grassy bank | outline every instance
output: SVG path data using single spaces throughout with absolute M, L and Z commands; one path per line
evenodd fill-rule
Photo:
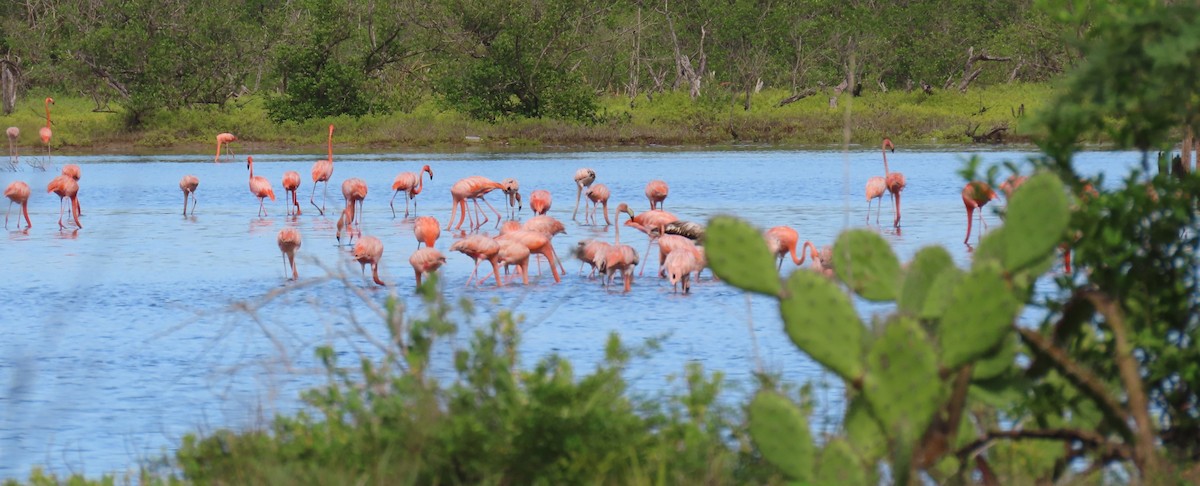
M 1027 116 L 1049 100 L 1054 88 L 1045 84 L 1012 84 L 973 89 L 967 93 L 936 91 L 932 96 L 916 91 L 867 92 L 857 98 L 842 96 L 836 109 L 829 106 L 828 93 L 820 93 L 780 107 L 778 103 L 791 93 L 768 89 L 754 96 L 750 110 L 743 109 L 742 98 L 724 94 L 692 100 L 684 93 L 666 93 L 632 100 L 622 96 L 603 96 L 597 123 L 580 123 L 551 120 L 505 120 L 494 124 L 472 120 L 460 114 L 441 109 L 431 100 L 406 113 L 315 119 L 300 123 L 275 124 L 268 120 L 262 97 L 243 97 L 223 107 L 200 106 L 184 111 L 155 113 L 136 129 L 126 128 L 121 107 L 113 103 L 110 111 L 97 111 L 91 99 L 49 93 L 29 93 L 20 100 L 14 114 L 0 117 L 0 125 L 20 127 L 19 145 L 22 154 L 45 149 L 36 130 L 45 123 L 42 99 L 48 95 L 57 99 L 52 107 L 53 151 L 69 154 L 126 153 L 192 153 L 213 150 L 215 133 L 229 131 L 239 136 L 240 152 L 312 152 L 324 144 L 325 125 L 336 124 L 335 149 L 344 152 L 458 150 L 479 146 L 490 148 L 595 148 L 657 145 L 674 146 L 716 146 L 738 144 L 766 144 L 786 146 L 833 146 L 842 143 L 848 102 L 851 143 L 873 144 L 885 135 L 902 144 L 972 144 L 967 128 L 977 126 L 977 136 L 997 127 L 1007 127 L 1005 142 L 1028 142 L 1016 112 L 1022 105 Z

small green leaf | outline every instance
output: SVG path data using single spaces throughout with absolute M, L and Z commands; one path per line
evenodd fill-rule
M 715 275 L 730 284 L 748 291 L 775 296 L 779 294 L 782 287 L 774 262 L 760 231 L 748 223 L 732 216 L 716 216 L 709 221 L 707 228 L 705 247 L 707 259 Z
M 755 397 L 749 406 L 749 431 L 755 443 L 766 459 L 781 470 L 787 477 L 801 482 L 808 481 L 812 476 L 815 448 L 811 437 L 806 419 L 800 409 L 788 399 L 772 391 L 761 391 Z
M 859 295 L 868 300 L 877 301 L 887 301 L 896 300 L 901 275 L 899 262 L 890 245 L 878 234 L 869 230 L 857 229 L 843 232 L 838 238 L 834 247 L 834 268 L 837 275 Z
M 787 282 L 787 293 L 780 301 L 780 309 L 784 322 L 785 331 L 795 344 L 814 359 L 847 381 L 857 380 L 863 374 L 863 337 L 865 330 L 848 296 L 834 283 L 817 273 L 802 270 L 793 272 Z

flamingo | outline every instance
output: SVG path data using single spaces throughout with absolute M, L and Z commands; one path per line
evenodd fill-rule
M 418 248 L 423 242 L 427 248 L 432 248 L 440 235 L 441 230 L 439 222 L 433 217 L 429 216 L 422 216 L 415 219 L 413 223 L 413 231 L 418 243 Z
M 361 234 L 361 231 L 356 231 L 349 223 L 353 218 L 353 207 L 348 205 L 348 207 L 344 208 L 336 223 L 336 230 L 335 237 L 340 245 L 340 238 L 342 234 L 342 230 L 346 228 L 348 235 L 348 244 L 352 244 L 356 233 Z
M 882 205 L 882 199 L 883 195 L 886 191 L 886 182 L 884 177 L 878 176 L 873 176 L 868 179 L 865 188 L 866 199 L 868 202 L 868 209 L 866 222 L 869 223 L 870 210 L 873 200 L 879 199 L 879 202 L 876 206 L 877 214 L 876 224 L 878 224 L 879 212 Z
M 344 181 L 341 188 L 349 213 L 350 218 L 345 223 L 361 225 L 361 212 L 357 210 L 362 208 L 368 191 L 368 187 L 364 180 L 357 178 L 351 178 Z
M 229 143 L 237 141 L 237 137 L 231 133 L 226 132 L 224 133 L 220 133 L 216 135 L 217 148 L 216 149 L 216 154 L 214 158 L 214 163 L 219 163 L 220 161 L 221 149 L 224 145 L 230 156 L 234 156 L 232 149 L 229 147 Z
M 75 164 L 67 164 L 63 166 L 61 174 L 70 177 L 76 181 L 79 181 L 81 177 L 81 170 L 79 166 Z M 79 216 L 82 216 L 81 206 L 79 206 L 77 199 L 74 204 Z
M 31 228 L 31 223 L 28 212 L 27 203 L 31 192 L 29 187 L 24 181 L 14 181 L 7 186 L 4 192 L 4 196 L 10 199 L 10 204 L 6 212 L 5 227 L 7 229 L 9 214 L 13 203 L 20 204 L 20 209 L 27 223 L 26 229 Z M 20 229 L 19 223 L 20 219 L 19 217 L 17 223 L 17 228 Z
M 293 273 L 292 280 L 298 279 L 298 275 L 295 264 L 295 251 L 301 247 L 302 242 L 300 234 L 295 228 L 282 228 L 278 234 L 277 239 L 278 246 L 284 257 L 285 276 L 289 262 Z
M 572 219 L 575 220 L 576 218 L 580 200 L 584 187 L 590 187 L 596 178 L 596 174 L 594 170 L 589 168 L 579 168 L 574 175 L 574 180 L 577 185 L 577 200 Z
M 685 237 L 694 242 L 703 242 L 706 233 L 706 229 L 702 224 L 690 221 L 676 221 L 668 223 L 664 227 L 665 234 L 672 234 Z
M 590 220 L 592 225 L 596 224 L 595 216 L 596 204 L 599 203 L 603 205 L 603 214 L 606 222 L 606 226 L 611 225 L 608 214 L 607 208 L 607 204 L 611 193 L 608 187 L 602 183 L 598 183 L 588 189 L 586 195 L 590 203 L 590 210 L 585 207 L 585 224 Z
M 529 285 L 528 272 L 528 260 L 531 254 L 530 249 L 520 242 L 510 241 L 501 242 L 497 256 L 497 263 L 505 265 L 507 270 L 507 265 L 516 265 L 518 273 L 522 276 L 523 285 Z M 513 277 L 509 277 L 508 281 L 510 282 L 515 275 Z
M 402 172 L 395 177 L 392 187 L 395 192 L 390 203 L 393 213 L 394 219 L 396 215 L 394 207 L 394 198 L 402 191 L 406 192 L 407 196 L 406 201 L 406 208 L 405 217 L 409 216 L 408 202 L 412 201 L 413 208 L 414 212 L 416 208 L 416 203 L 414 199 L 423 189 L 423 173 L 428 173 L 431 181 L 433 177 L 433 173 L 429 165 L 424 165 L 420 171 L 415 173 L 411 172 Z
M 625 212 L 630 216 L 630 220 L 625 223 L 626 226 L 630 226 L 646 234 L 649 239 L 646 254 L 648 256 L 652 245 L 656 242 L 657 238 L 665 233 L 665 226 L 671 222 L 678 221 L 678 217 L 668 212 L 660 210 L 652 210 L 636 214 L 630 209 L 626 203 L 620 203 L 616 209 L 617 213 Z M 643 266 L 639 273 L 640 277 L 644 272 L 644 262 Z
M 293 205 L 295 215 L 301 215 L 301 209 L 298 203 L 297 191 L 301 183 L 301 177 L 299 173 L 295 171 L 287 171 L 283 173 L 282 186 L 285 191 L 285 202 L 287 202 L 290 193 L 291 204 L 288 208 L 288 215 L 292 214 Z
M 661 209 L 663 201 L 664 201 L 668 194 L 668 187 L 666 182 L 661 180 L 652 180 L 645 186 L 645 194 L 650 202 L 650 210 Z
M 380 278 L 378 272 L 378 266 L 383 254 L 383 244 L 379 239 L 373 236 L 363 236 L 354 247 L 353 258 L 363 267 L 364 271 L 367 264 L 372 265 L 373 273 L 372 277 L 375 284 L 382 286 L 387 286 Z
M 53 99 L 49 97 L 47 97 L 44 102 L 46 115 L 46 126 L 39 129 L 39 134 L 41 139 L 46 146 L 47 150 L 47 163 L 49 163 L 50 157 L 50 142 L 52 135 L 51 125 L 50 106 L 55 103 Z
M 493 267 L 493 273 L 496 277 L 497 287 L 502 285 L 500 280 L 497 261 L 500 245 L 495 239 L 482 235 L 477 234 L 468 236 L 453 243 L 450 248 L 450 251 L 458 251 L 472 258 L 475 262 L 474 268 L 467 282 L 468 287 L 476 276 L 479 264 L 483 261 L 490 261 Z
M 255 176 L 253 170 L 253 156 L 247 158 L 247 165 L 249 172 L 249 184 L 250 192 L 255 196 L 260 199 L 260 210 L 258 215 L 265 216 L 267 215 L 265 208 L 265 200 L 268 196 L 273 202 L 276 198 L 272 187 L 270 183 L 265 177 L 259 176 Z
M 1027 180 L 1027 176 L 1015 174 L 1008 177 L 1000 186 L 1001 191 L 1005 194 L 1006 200 L 1011 198 L 1014 192 Z
M 697 257 L 696 253 L 689 251 L 674 251 L 669 254 L 665 260 L 665 270 L 672 287 L 673 291 L 677 291 L 677 286 L 681 285 L 682 289 L 685 294 L 690 293 L 690 281 L 692 272 L 698 273 L 702 267 Z
M 967 232 L 964 240 L 964 244 L 968 243 L 971 232 L 972 224 L 972 215 L 975 210 L 979 208 L 979 219 L 985 232 L 987 228 L 986 222 L 983 217 L 982 207 L 987 204 L 990 200 L 997 199 L 997 195 L 986 182 L 974 181 L 966 184 L 962 191 L 962 199 L 966 210 L 967 218 Z
M 575 257 L 581 261 L 580 274 L 582 274 L 584 264 L 590 265 L 592 270 L 588 277 L 594 276 L 597 268 L 602 258 L 607 252 L 611 245 L 603 241 L 592 239 L 578 241 L 576 248 L 572 252 Z
M 553 277 L 556 283 L 561 283 L 556 255 L 549 235 L 539 231 L 523 230 L 523 229 L 504 234 L 497 238 L 500 242 L 502 248 L 506 241 L 514 241 L 523 245 L 528 248 L 531 254 L 540 254 L 545 257 L 549 261 Z M 486 280 L 489 276 L 485 276 L 482 280 Z
M 457 181 L 450 189 L 452 197 L 452 207 L 451 216 L 445 229 L 449 231 L 454 223 L 454 210 L 460 210 L 460 219 L 455 229 L 460 229 L 462 224 L 467 218 L 467 198 L 475 201 L 475 207 L 483 216 L 484 220 L 477 225 L 472 218 L 472 229 L 476 229 L 488 221 L 486 214 L 482 214 L 477 201 L 491 191 L 497 189 L 504 189 L 504 185 L 481 176 L 471 176 Z M 501 214 L 484 199 L 485 204 L 495 212 L 497 218 L 501 218 Z
M 422 275 L 428 273 L 434 272 L 446 262 L 446 258 L 435 248 L 426 247 L 418 249 L 410 256 L 409 261 L 415 271 L 416 279 L 416 285 L 420 288 L 422 281 Z
M 328 154 L 328 158 L 323 160 L 319 160 L 313 164 L 311 173 L 314 184 L 313 192 L 310 196 L 310 203 L 319 210 L 319 214 L 323 215 L 325 207 L 325 200 L 327 196 L 327 184 L 332 175 L 333 171 L 332 140 L 334 129 L 334 125 L 330 124 L 327 144 Z M 323 201 L 321 206 L 317 207 L 315 203 L 315 190 L 317 182 L 323 182 Z
M 546 190 L 535 190 L 530 195 L 530 204 L 532 212 L 536 215 L 545 215 L 550 208 L 552 200 L 551 193 Z
M 194 209 L 197 202 L 196 198 L 194 194 L 198 186 L 199 182 L 198 178 L 193 175 L 184 175 L 179 182 L 179 186 L 184 196 L 183 216 L 187 215 L 188 198 L 190 196 L 193 202 L 193 216 L 194 214 Z
M 6 134 L 9 141 L 10 155 L 10 164 L 14 171 L 19 164 L 19 156 L 16 144 L 20 131 L 19 127 L 13 126 L 6 129 Z
M 506 178 L 500 182 L 503 185 L 502 192 L 507 196 L 508 202 L 509 217 L 515 219 L 516 216 L 522 208 L 521 203 L 522 199 L 519 190 L 519 183 L 516 179 L 510 178 Z M 513 206 L 517 206 L 516 213 L 513 212 Z
M 540 215 L 532 218 L 519 227 L 522 229 L 543 232 L 552 238 L 558 234 L 566 234 L 565 226 L 559 221 L 551 216 L 544 215 Z M 560 258 L 559 263 L 560 270 L 565 274 L 565 269 Z M 539 274 L 540 272 L 540 259 L 539 261 Z
M 78 228 L 82 228 L 79 219 L 77 197 L 79 186 L 78 182 L 69 176 L 65 175 L 59 175 L 50 181 L 47 187 L 47 192 L 53 192 L 60 196 L 60 216 L 59 223 L 60 229 L 66 228 L 62 222 L 63 211 L 62 203 L 64 198 L 71 198 L 71 209 L 75 224 Z
M 885 182 L 887 189 L 893 197 L 895 217 L 894 222 L 894 227 L 899 229 L 899 224 L 901 217 L 900 207 L 901 191 L 905 188 L 906 184 L 905 176 L 901 173 L 897 172 L 889 172 L 887 160 L 887 152 L 889 149 L 894 153 L 895 149 L 890 139 L 884 138 L 882 145 L 882 149 L 885 172 Z
M 659 259 L 660 264 L 658 273 L 660 277 L 664 276 L 664 272 L 666 269 L 665 263 L 670 254 L 677 251 L 692 253 L 697 261 L 699 258 L 699 249 L 692 240 L 682 236 L 666 234 L 658 237 Z
M 787 226 L 774 226 L 763 233 L 767 241 L 768 247 L 778 260 L 778 264 L 777 269 L 781 269 L 785 256 L 790 253 L 791 258 L 794 264 L 798 266 L 803 265 L 808 255 L 808 251 L 816 247 L 809 241 L 805 241 L 800 251 L 800 256 L 797 258 L 797 247 L 799 244 L 799 233 L 794 229 Z
M 616 215 L 617 223 L 615 227 L 615 241 L 604 254 L 598 265 L 600 271 L 604 276 L 606 289 L 610 284 L 617 271 L 621 272 L 624 285 L 624 292 L 629 292 L 631 288 L 633 277 L 632 269 L 639 264 L 638 252 L 628 245 L 621 244 L 619 240 L 620 218 L 621 212 L 628 212 L 632 218 L 632 213 L 627 207 L 625 211 L 618 210 Z M 621 206 L 626 205 L 622 202 Z

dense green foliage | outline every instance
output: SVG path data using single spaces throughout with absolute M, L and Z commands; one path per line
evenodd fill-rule
M 84 92 L 103 110 L 114 99 L 127 110 L 127 125 L 140 126 L 151 111 L 213 103 L 220 105 L 247 93 L 265 96 L 271 119 L 302 121 L 312 117 L 405 111 L 432 97 L 481 121 L 522 117 L 593 121 L 598 115 L 597 93 L 619 94 L 631 101 L 674 91 L 717 100 L 739 92 L 739 104 L 748 109 L 760 87 L 795 93 L 808 89 L 836 86 L 852 78 L 868 90 L 913 89 L 926 82 L 936 88 L 957 88 L 979 68 L 979 85 L 1049 80 L 1071 64 L 1074 51 L 1063 43 L 1050 16 L 1028 0 L 871 2 L 863 1 L 789 0 L 784 2 L 716 1 L 646 3 L 621 0 L 581 0 L 543 1 L 417 0 L 402 2 L 227 0 L 204 2 L 134 0 L 116 3 L 65 0 L 52 2 L 8 2 L 0 7 L 0 55 L 21 67 L 21 91 Z M 970 53 L 1008 60 L 967 62 Z

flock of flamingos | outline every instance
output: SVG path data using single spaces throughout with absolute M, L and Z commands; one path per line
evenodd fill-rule
M 535 255 L 547 259 L 555 282 L 560 282 L 560 269 L 566 272 L 551 242 L 554 236 L 565 231 L 563 223 L 549 215 L 551 192 L 539 189 L 530 193 L 529 205 L 535 216 L 522 223 L 504 217 L 483 197 L 496 189 L 505 194 L 510 215 L 523 210 L 519 183 L 512 178 L 497 182 L 477 175 L 461 179 L 451 186 L 452 210 L 444 230 L 459 230 L 469 220 L 469 233 L 449 246 L 474 260 L 475 266 L 466 284 L 481 284 L 494 276 L 497 287 L 519 276 L 527 286 L 529 258 Z M 706 263 L 702 242 L 705 230 L 699 223 L 684 221 L 661 208 L 669 190 L 665 181 L 651 180 L 644 189 L 651 209 L 638 213 L 622 202 L 617 206 L 613 242 L 591 239 L 580 241 L 571 253 L 592 268 L 591 277 L 599 272 L 607 288 L 620 272 L 625 293 L 631 289 L 635 267 L 646 266 L 635 249 L 620 241 L 621 213 L 629 216 L 623 224 L 645 233 L 649 239 L 645 254 L 647 258 L 657 242 L 660 277 L 668 278 L 674 289 L 689 292 L 692 273 L 698 278 Z M 339 243 L 344 235 L 353 246 L 353 257 L 364 268 L 370 263 L 374 283 L 385 286 L 377 270 L 385 248 L 377 237 L 360 234 L 361 210 L 368 188 L 364 180 L 352 177 L 341 183 L 345 206 L 337 220 L 335 237 Z M 787 255 L 799 267 L 810 257 L 812 269 L 831 275 L 832 251 L 828 246 L 819 249 L 807 240 L 801 247 L 797 230 L 787 226 L 776 226 L 764 231 L 764 239 L 781 267 Z M 443 229 L 433 216 L 417 216 L 412 223 L 418 246 L 409 259 L 419 286 L 424 274 L 437 271 L 447 260 L 434 246 Z M 875 199 L 877 223 L 884 193 L 892 196 L 895 228 L 900 226 L 900 196 L 907 183 L 903 174 L 888 169 L 887 153 L 896 149 L 886 137 L 882 143 L 884 176 L 871 177 L 865 185 L 869 223 L 871 205 Z M 597 211 L 601 208 L 606 227 L 611 224 L 608 211 L 609 190 L 591 168 L 580 168 L 573 174 L 578 193 L 572 219 L 578 221 L 580 200 L 585 195 L 590 203 L 584 207 L 583 224 L 598 224 Z M 68 163 L 46 188 L 60 197 L 59 227 L 64 229 L 65 201 L 70 200 L 70 219 L 66 222 L 82 229 L 78 199 L 80 167 Z M 313 187 L 309 202 L 323 216 L 328 183 L 334 171 L 332 140 L 335 126 L 329 125 L 326 159 L 316 161 L 311 168 Z M 396 214 L 394 199 L 405 192 L 405 218 L 416 209 L 415 197 L 422 192 L 425 174 L 432 182 L 433 170 L 426 164 L 419 172 L 402 172 L 393 180 L 392 212 Z M 961 190 L 967 214 L 967 243 L 971 232 L 972 213 L 998 196 L 985 182 L 970 182 Z M 291 279 L 298 279 L 294 254 L 303 242 L 298 229 L 283 228 L 276 239 L 283 256 L 285 272 L 291 269 Z M 13 203 L 18 205 L 27 227 L 31 227 L 27 204 L 32 189 L 23 181 L 14 181 L 3 192 L 10 202 L 5 221 L 6 228 Z M 253 157 L 247 157 L 250 192 L 260 200 L 259 215 L 266 215 L 265 198 L 276 199 L 270 180 L 254 174 Z M 299 172 L 286 171 L 281 179 L 289 216 L 302 214 L 297 194 L 302 179 Z M 183 214 L 187 216 L 189 198 L 194 212 L 199 179 L 193 175 L 184 175 L 178 184 L 184 196 Z M 479 201 L 495 212 L 500 235 L 493 237 L 476 232 L 490 220 Z M 51 136 L 50 107 L 55 101 L 45 98 L 46 126 L 39 129 L 49 157 Z M 228 144 L 238 140 L 232 133 L 218 133 L 215 162 L 220 162 L 222 147 L 232 157 Z M 10 162 L 15 169 L 18 155 L 14 144 L 20 129 L 11 126 L 6 132 L 10 142 Z M 1003 192 L 1010 194 L 1025 179 L 1017 176 L 1000 185 Z M 489 262 L 492 272 L 477 281 L 479 264 Z M 499 266 L 515 267 L 515 273 L 502 279 Z M 323 196 L 320 206 L 315 201 L 316 185 L 322 184 Z

